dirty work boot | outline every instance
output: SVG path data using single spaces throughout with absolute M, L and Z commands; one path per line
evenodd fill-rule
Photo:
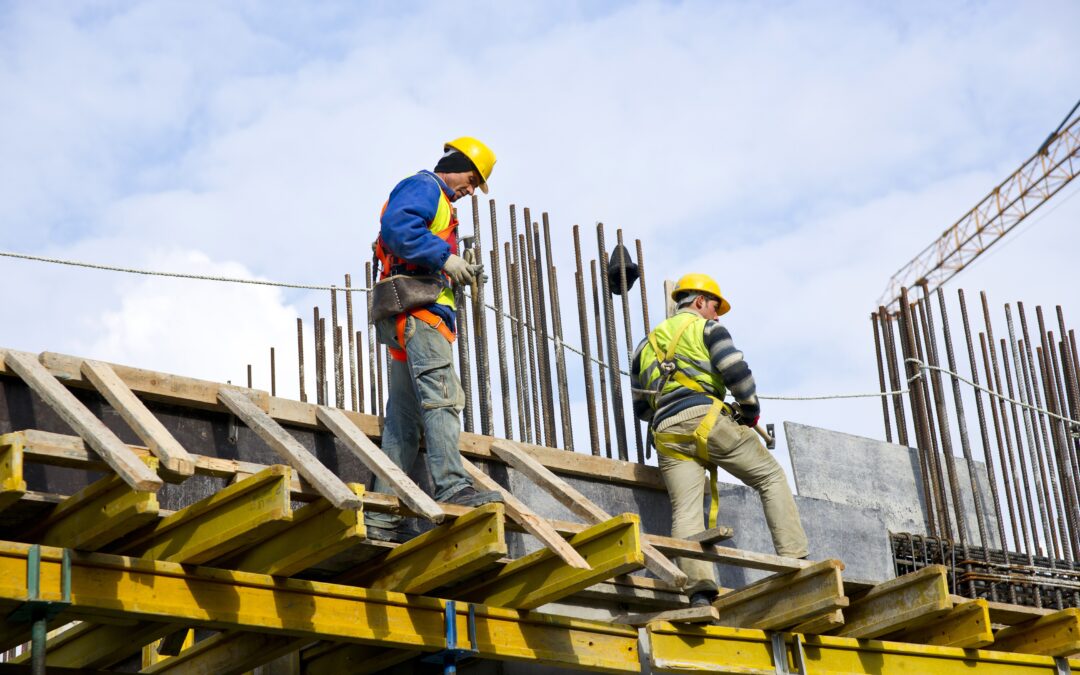
M 366 539 L 396 543 L 405 543 L 419 534 L 417 532 L 403 523 L 394 528 L 388 528 L 369 523 L 365 523 L 366 535 Z
M 712 591 L 700 591 L 692 594 L 690 598 L 690 607 L 694 608 L 699 607 L 705 607 L 710 606 L 717 596 L 717 593 Z
M 494 491 L 478 491 L 471 485 L 463 488 L 444 500 L 448 503 L 470 507 L 476 507 L 484 504 L 496 502 L 500 504 L 503 500 L 501 493 Z

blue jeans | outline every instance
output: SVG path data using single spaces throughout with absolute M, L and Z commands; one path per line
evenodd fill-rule
M 441 501 L 473 483 L 462 464 L 459 448 L 460 415 L 465 403 L 464 393 L 452 361 L 452 345 L 443 335 L 429 325 L 410 316 L 405 326 L 406 361 L 392 360 L 389 372 L 389 394 L 382 440 L 382 451 L 407 473 L 416 461 L 421 433 L 425 439 L 427 467 L 435 488 L 434 499 Z M 379 342 L 397 348 L 396 317 L 377 322 L 376 329 Z M 383 513 L 367 513 L 365 520 L 378 527 L 394 528 L 402 521 L 400 516 Z M 376 476 L 372 489 L 376 492 L 393 494 L 392 486 Z

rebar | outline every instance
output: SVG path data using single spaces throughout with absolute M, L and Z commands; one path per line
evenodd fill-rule
M 1076 539 L 1078 535 L 1075 519 L 1073 515 L 1074 496 L 1071 490 L 1069 467 L 1071 463 L 1066 455 L 1065 440 L 1060 422 L 1052 417 L 1048 419 L 1053 447 L 1053 455 L 1057 470 L 1055 477 L 1055 488 L 1060 478 L 1060 493 L 1055 492 L 1061 500 L 1058 504 L 1059 530 L 1061 534 L 1064 558 L 1070 562 L 1076 559 Z M 1062 410 L 1061 402 L 1058 396 L 1058 379 L 1056 375 L 1056 354 L 1050 346 L 1052 342 L 1052 333 L 1041 330 L 1044 346 L 1036 349 L 1046 400 L 1047 410 L 1052 414 L 1059 414 Z M 1040 328 L 1042 329 L 1042 318 L 1040 313 Z
M 538 362 L 540 367 L 539 378 L 541 385 L 540 391 L 543 410 L 544 446 L 557 447 L 558 443 L 555 424 L 555 412 L 554 397 L 551 376 L 551 366 L 548 342 L 546 303 L 543 278 L 539 233 L 537 224 L 532 222 L 529 209 L 524 209 L 527 243 L 527 259 L 531 283 L 533 316 Z
M 307 396 L 305 386 L 305 368 L 304 359 L 303 336 L 303 323 L 301 318 L 297 316 L 297 335 L 298 357 L 299 398 L 300 402 L 307 402 Z
M 1015 496 L 1015 506 L 1012 487 L 1016 480 L 1011 450 L 1007 450 L 1003 440 L 1001 424 L 1005 420 L 999 419 L 998 406 L 994 403 L 999 400 L 991 396 L 988 402 L 993 421 L 997 447 L 1002 469 L 1002 482 L 1006 495 L 1006 504 L 1009 512 L 1014 548 L 1021 553 L 1025 550 L 1027 536 L 1025 528 L 1022 539 L 1019 527 L 1023 525 L 1023 507 L 1018 492 Z M 988 388 L 996 394 L 998 393 L 994 381 L 994 375 L 991 369 L 991 362 L 985 333 L 979 332 L 979 338 Z M 1003 548 L 1008 549 L 1007 540 L 1003 537 Z M 1007 431 L 1007 422 L 1004 429 Z
M 247 364 L 246 368 L 247 376 L 247 388 L 251 389 L 253 387 L 252 368 L 251 364 Z
M 504 322 L 504 307 L 502 299 L 502 284 L 499 249 L 500 245 L 498 236 L 495 200 L 489 200 L 490 219 L 492 238 L 492 248 L 489 254 L 490 258 L 492 287 L 494 299 L 497 350 L 499 365 L 500 387 L 503 417 L 503 429 L 505 438 L 510 440 L 514 439 L 508 366 L 507 361 Z
M 534 436 L 539 445 L 539 428 L 535 374 L 534 356 L 532 349 L 532 341 L 527 324 L 529 319 L 528 298 L 529 293 L 524 286 L 524 272 L 522 268 L 524 247 L 517 230 L 517 221 L 515 205 L 510 204 L 511 241 L 509 245 L 513 250 L 512 262 L 508 262 L 508 269 L 511 273 L 511 279 L 508 284 L 508 292 L 512 299 L 516 321 L 511 324 L 516 331 L 515 351 L 516 355 L 515 372 L 520 371 L 518 397 L 524 413 L 521 435 L 526 442 L 533 442 Z M 506 258 L 511 261 L 509 249 Z
M 529 402 L 529 379 L 525 372 L 527 365 L 520 324 L 521 316 L 518 304 L 518 291 L 519 287 L 516 283 L 516 265 L 512 260 L 510 243 L 506 242 L 504 246 L 504 253 L 507 260 L 507 273 L 508 277 L 507 294 L 510 314 L 513 319 L 510 323 L 511 331 L 511 339 L 514 356 L 515 398 L 517 402 L 518 414 L 518 426 L 520 438 L 531 443 L 531 417 L 528 410 Z
M 485 290 L 484 275 L 476 276 L 470 286 L 472 301 L 473 323 L 473 334 L 475 342 L 476 368 L 476 379 L 479 402 L 480 422 L 481 433 L 486 436 L 493 436 L 492 401 L 490 386 L 490 375 L 489 352 L 487 329 L 487 317 L 484 304 Z M 473 259 L 476 264 L 483 264 L 483 257 L 480 229 L 479 206 L 476 195 L 472 195 L 473 234 L 472 243 Z
M 595 402 L 590 340 L 587 321 L 587 306 L 585 293 L 581 252 L 579 227 L 576 223 L 573 227 L 573 234 L 575 257 L 575 286 L 577 298 L 579 329 L 583 355 L 583 372 L 585 391 L 585 399 L 590 439 L 590 447 L 592 455 L 600 456 L 599 434 L 596 411 L 594 407 Z
M 906 288 L 901 288 L 900 319 L 901 343 L 909 388 L 914 429 L 916 438 L 925 511 L 925 522 L 928 534 L 936 536 L 938 529 L 938 520 L 935 514 L 935 495 L 931 485 L 932 481 L 928 455 L 930 446 L 925 421 L 925 401 L 923 397 L 923 389 L 920 385 L 921 372 L 917 364 L 912 359 L 916 358 L 915 349 L 915 335 L 911 309 Z
M 331 323 L 333 350 L 333 360 L 335 395 L 335 407 L 341 409 L 345 406 L 343 349 L 341 328 L 338 321 L 337 302 L 337 288 L 332 286 L 331 295 Z
M 459 285 L 455 285 L 454 290 L 456 309 L 457 344 L 459 365 L 459 379 L 464 395 L 465 402 L 462 414 L 465 432 L 474 432 L 471 367 L 471 353 L 469 343 L 468 311 L 465 301 L 463 288 Z
M 936 511 L 939 522 L 940 534 L 945 539 L 953 539 L 952 522 L 949 510 L 945 472 L 942 463 L 935 426 L 934 403 L 931 386 L 932 377 L 927 370 L 923 370 L 923 377 L 915 384 L 922 390 L 925 403 L 925 421 L 929 445 L 927 449 L 932 483 L 937 507 Z M 921 363 L 929 363 L 929 358 L 925 352 L 928 348 L 922 342 L 926 335 L 926 321 L 924 305 L 916 300 L 918 328 L 915 332 L 914 342 L 916 349 L 916 356 Z
M 614 455 L 611 439 L 611 434 L 609 420 L 609 411 L 607 393 L 606 374 L 601 366 L 599 372 L 600 396 L 600 407 L 602 423 L 604 434 L 604 445 L 607 457 L 611 459 Z M 601 321 L 601 315 L 596 266 L 596 260 L 590 260 L 590 267 L 593 303 L 594 321 L 596 328 L 596 334 L 597 354 L 600 360 L 603 361 L 603 333 Z
M 1025 452 L 1021 418 L 1018 414 L 1015 404 L 1009 403 L 1016 443 L 1016 449 L 1017 467 L 1020 483 L 1026 487 L 1030 479 Z M 1031 497 L 1032 490 L 1024 489 L 1024 493 L 1033 555 L 1043 555 L 1042 543 L 1039 538 L 1039 522 L 1040 518 L 1036 517 L 1036 509 Z M 1002 352 L 1002 368 L 1004 376 L 1005 386 L 1004 393 L 1011 399 L 1016 400 L 1017 396 L 1013 386 L 1012 367 L 1007 356 L 1009 352 L 1009 345 L 1007 339 L 1001 338 L 1000 345 Z M 1037 500 L 1042 500 L 1041 491 L 1035 490 Z M 1027 441 L 1030 445 L 1030 436 Z
M 316 305 L 313 310 L 314 350 L 315 361 L 316 389 L 316 400 L 318 405 L 325 405 L 323 384 L 324 378 L 324 368 L 321 323 L 318 307 Z
M 276 372 L 275 351 L 275 347 L 270 347 L 270 369 L 271 391 L 271 396 L 276 396 Z
M 326 360 L 327 357 L 325 344 L 326 338 L 326 317 L 320 317 L 319 324 L 321 357 L 320 362 L 323 374 L 322 385 L 322 399 L 324 405 L 329 405 L 329 379 L 327 375 Z
M 347 326 L 350 382 L 350 409 L 355 412 L 361 407 L 358 403 L 358 391 L 356 350 L 353 306 L 353 295 L 350 274 L 345 274 L 345 289 Z M 361 389 L 363 384 L 358 384 Z
M 891 423 L 889 411 L 888 398 L 884 395 L 887 390 L 886 386 L 882 354 L 881 337 L 878 324 L 878 316 L 876 312 L 870 314 L 870 318 L 873 330 L 875 350 L 880 389 L 883 395 L 881 401 L 883 412 L 884 425 L 886 440 L 889 444 L 893 442 Z
M 356 411 L 363 412 L 365 407 L 364 394 L 364 374 L 362 348 L 363 341 L 361 331 L 355 331 L 355 356 L 356 362 L 359 366 L 356 371 L 357 377 L 357 387 L 356 392 L 357 396 L 356 403 Z
M 897 429 L 897 439 L 900 444 L 905 446 L 909 445 L 903 401 L 903 396 L 900 392 L 904 387 L 900 378 L 898 365 L 896 359 L 896 352 L 892 324 L 892 319 L 884 306 L 879 306 L 878 315 L 881 322 L 881 331 L 883 336 L 887 360 L 890 383 L 893 391 L 897 392 L 892 397 Z
M 626 252 L 623 239 L 623 232 L 621 228 L 617 228 L 616 232 L 618 245 L 624 254 L 620 257 L 619 270 L 620 286 L 619 286 L 624 325 L 624 334 L 627 351 L 627 364 L 631 362 L 633 356 L 634 346 L 632 338 L 629 304 L 629 292 L 626 271 Z M 635 416 L 631 415 L 630 423 L 634 431 L 638 463 L 644 463 L 645 459 L 640 425 Z
M 649 319 L 644 257 L 642 243 L 640 239 L 635 239 L 636 246 L 640 293 L 641 297 L 643 330 L 643 333 L 646 337 L 651 331 L 651 324 Z M 650 460 L 652 446 L 646 429 L 645 450 L 645 458 Z
M 626 438 L 623 395 L 622 394 L 621 377 L 618 372 L 619 363 L 613 305 L 607 276 L 608 260 L 604 239 L 604 223 L 597 223 L 601 291 L 604 307 L 607 363 L 611 381 L 611 388 L 615 430 L 619 460 L 628 461 L 628 451 Z
M 543 235 L 548 268 L 550 303 L 552 319 L 552 328 L 555 334 L 555 350 L 557 383 L 559 395 L 559 403 L 564 449 L 568 451 L 574 451 L 573 436 L 563 338 L 562 322 L 556 268 L 553 262 L 549 221 L 547 212 L 542 212 Z
M 516 267 L 521 279 L 522 302 L 519 306 L 519 311 L 523 309 L 522 318 L 522 332 L 526 342 L 529 360 L 529 372 L 533 433 L 536 444 L 543 445 L 543 420 L 544 412 L 540 401 L 542 397 L 540 391 L 539 365 L 535 339 L 536 328 L 531 324 L 532 315 L 532 295 L 528 261 L 526 259 L 526 235 L 520 234 L 518 243 L 521 255 L 521 262 Z

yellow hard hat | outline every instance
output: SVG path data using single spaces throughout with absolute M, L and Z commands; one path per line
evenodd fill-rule
M 452 148 L 466 155 L 472 162 L 481 176 L 480 189 L 486 194 L 488 190 L 487 182 L 490 176 L 496 161 L 496 156 L 489 147 L 476 138 L 465 136 L 445 143 L 444 152 Z
M 671 292 L 671 299 L 677 300 L 679 294 L 686 292 L 695 292 L 706 293 L 715 297 L 720 300 L 719 316 L 727 313 L 731 308 L 730 304 L 722 295 L 718 284 L 711 276 L 701 273 L 689 273 L 680 278 Z

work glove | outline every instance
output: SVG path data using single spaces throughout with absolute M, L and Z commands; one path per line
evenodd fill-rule
M 460 285 L 469 283 L 474 280 L 476 276 L 483 273 L 483 265 L 477 264 L 471 264 L 467 262 L 461 257 L 455 254 L 450 254 L 443 266 L 443 270 L 449 275 L 454 284 Z

